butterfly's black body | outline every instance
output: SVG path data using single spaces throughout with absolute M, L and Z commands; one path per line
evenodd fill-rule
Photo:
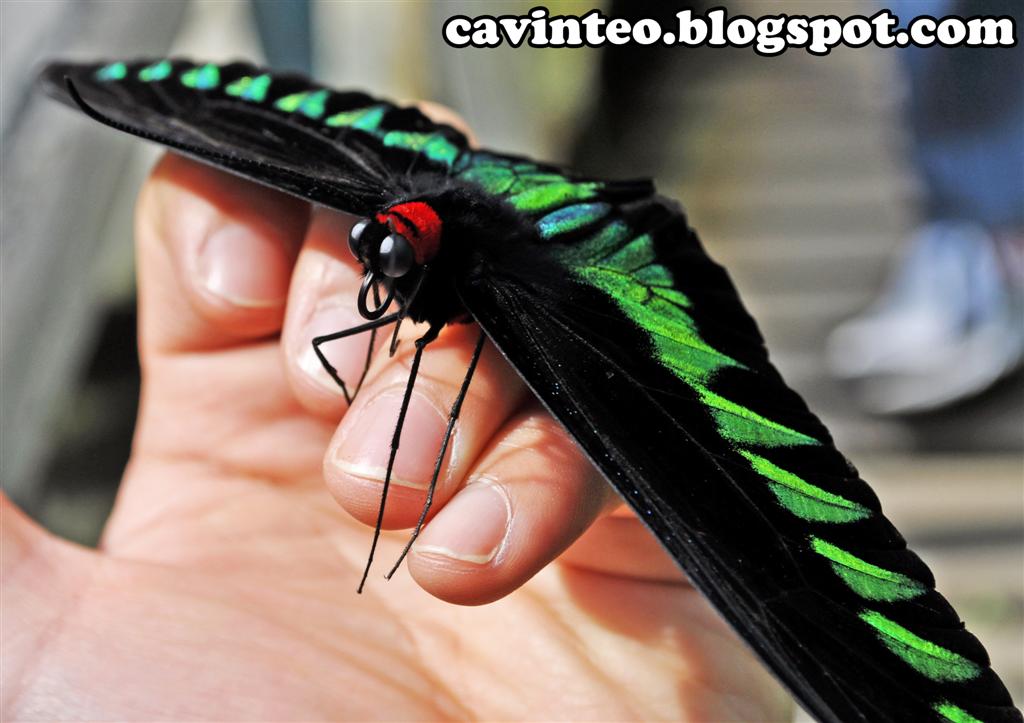
M 553 166 L 472 148 L 458 131 L 364 94 L 332 92 L 304 78 L 273 74 L 246 64 L 198 65 L 185 61 L 48 66 L 42 79 L 50 92 L 108 124 L 281 190 L 370 219 L 352 246 L 368 270 L 367 289 L 391 288 L 399 314 L 429 324 L 434 335 L 447 323 L 475 320 L 700 588 L 804 705 L 822 721 L 1022 721 L 984 651 L 939 592 L 929 571 L 884 516 L 875 494 L 835 446 L 827 430 L 773 368 L 755 323 L 744 308 L 725 270 L 708 257 L 677 204 L 655 194 L 650 182 L 611 182 L 577 177 Z M 385 278 L 391 257 L 383 242 L 395 233 L 404 252 L 418 255 L 414 269 Z M 367 319 L 388 306 L 366 291 Z

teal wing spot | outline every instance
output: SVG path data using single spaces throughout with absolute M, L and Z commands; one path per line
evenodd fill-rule
M 331 127 L 350 127 L 369 132 L 375 131 L 379 126 L 386 112 L 386 107 L 378 105 L 350 111 L 339 112 L 326 119 L 325 123 Z
M 835 573 L 856 593 L 865 599 L 889 602 L 912 599 L 926 592 L 926 588 L 922 583 L 907 576 L 869 563 L 834 545 L 817 537 L 811 536 L 811 547 L 818 554 L 828 559 Z
M 697 389 L 702 400 L 710 409 L 717 422 L 720 431 L 725 438 L 741 444 L 769 447 L 784 447 L 819 444 L 817 440 L 764 417 L 743 406 L 730 401 L 706 388 Z
M 859 614 L 860 619 L 872 627 L 880 640 L 886 647 L 916 671 L 933 681 L 940 682 L 964 682 L 976 678 L 981 672 L 981 667 L 972 661 L 937 644 L 922 638 L 878 612 L 866 610 Z
M 97 70 L 94 77 L 98 80 L 105 81 L 121 80 L 125 78 L 127 74 L 127 68 L 124 62 L 116 62 L 107 65 Z
M 181 81 L 183 85 L 199 90 L 206 90 L 216 88 L 220 82 L 220 71 L 218 66 L 213 64 L 207 64 L 187 71 L 181 75 Z
M 171 62 L 167 60 L 163 60 L 145 67 L 138 71 L 138 79 L 144 82 L 151 82 L 163 80 L 170 76 L 173 68 Z
M 538 230 L 543 237 L 548 238 L 580 229 L 598 221 L 608 214 L 612 208 L 607 203 L 597 202 L 570 205 L 551 212 L 541 218 L 537 223 Z
M 945 719 L 953 723 L 984 723 L 972 715 L 962 708 L 947 701 L 943 701 L 933 706 L 933 710 Z
M 225 88 L 225 92 L 229 95 L 249 101 L 258 102 L 264 101 L 271 85 L 271 77 L 266 74 L 254 77 L 250 76 L 245 76 L 238 79 L 230 84 Z
M 396 147 L 422 153 L 432 160 L 449 165 L 453 163 L 459 152 L 458 148 L 442 135 L 437 133 L 431 134 L 402 131 L 388 131 L 383 138 L 383 142 L 386 147 Z
M 740 454 L 749 461 L 753 469 L 769 481 L 769 487 L 781 505 L 798 517 L 809 521 L 833 523 L 846 523 L 865 519 L 871 515 L 870 509 L 860 504 L 825 490 L 774 464 L 765 458 L 745 450 L 740 450 Z M 861 572 L 855 568 L 851 568 L 851 572 Z M 847 558 L 843 558 L 844 562 L 853 562 Z

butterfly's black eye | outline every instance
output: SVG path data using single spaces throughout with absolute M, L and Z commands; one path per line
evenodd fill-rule
M 415 262 L 415 252 L 409 241 L 403 235 L 392 233 L 382 240 L 379 249 L 379 261 L 381 270 L 387 277 L 398 278 L 403 276 L 410 271 Z
M 352 253 L 357 260 L 361 260 L 359 252 L 359 241 L 363 233 L 371 223 L 371 219 L 360 219 L 352 228 L 349 235 L 349 246 Z

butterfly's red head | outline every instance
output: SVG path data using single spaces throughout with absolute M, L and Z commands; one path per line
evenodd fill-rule
M 429 204 L 419 201 L 398 204 L 378 214 L 375 220 L 388 226 L 395 232 L 405 237 L 413 247 L 416 263 L 422 265 L 432 260 L 440 249 L 442 222 L 439 216 Z

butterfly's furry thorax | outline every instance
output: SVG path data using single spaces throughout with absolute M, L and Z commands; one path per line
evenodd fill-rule
M 395 297 L 412 321 L 441 325 L 467 319 L 467 310 L 460 298 L 456 281 L 463 284 L 478 282 L 497 273 L 492 260 L 503 255 L 502 249 L 515 249 L 518 256 L 526 246 L 540 249 L 536 228 L 503 200 L 484 196 L 468 184 L 450 181 L 441 187 L 402 198 L 380 210 L 373 218 L 389 230 L 400 230 L 413 237 L 414 252 L 420 254 L 423 248 L 416 243 L 432 230 L 424 227 L 423 219 L 436 216 L 439 231 L 436 244 L 431 240 L 428 254 L 419 258 L 411 272 L 394 279 Z M 375 236 L 371 234 L 356 252 L 368 273 L 381 274 L 379 246 L 383 229 Z M 409 218 L 403 211 L 425 207 L 429 211 L 416 218 Z M 538 264 L 544 263 L 539 252 L 535 258 Z

